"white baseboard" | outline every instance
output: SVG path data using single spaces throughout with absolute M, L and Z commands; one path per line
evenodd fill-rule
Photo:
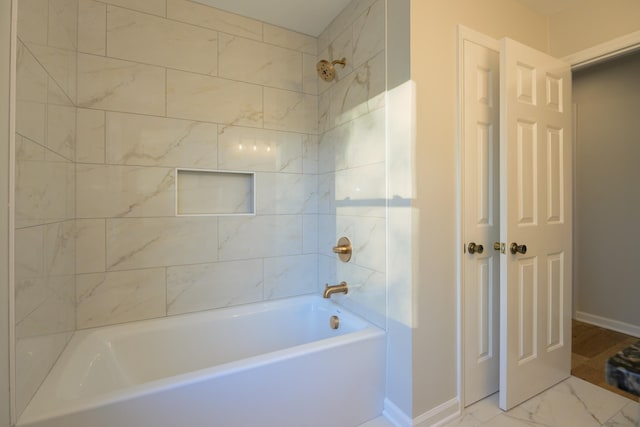
M 397 427 L 412 427 L 412 421 L 410 417 L 406 414 L 397 406 L 394 403 L 387 399 L 384 399 L 384 406 L 383 415 Z
M 420 415 L 413 420 L 413 426 L 420 427 L 435 427 L 442 426 L 460 415 L 461 410 L 459 398 L 454 398 Z
M 460 403 L 458 399 L 454 398 L 420 415 L 413 420 L 391 401 L 385 398 L 383 415 L 397 427 L 439 427 L 459 416 L 461 412 Z
M 591 324 L 640 338 L 640 326 L 634 325 L 603 317 L 579 311 L 576 311 L 575 318 L 579 321 Z

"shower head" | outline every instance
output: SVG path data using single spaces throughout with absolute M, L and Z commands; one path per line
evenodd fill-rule
M 346 64 L 346 57 L 341 59 L 330 62 L 326 60 L 321 60 L 318 62 L 316 67 L 319 77 L 326 82 L 330 82 L 334 80 L 336 75 L 335 70 L 335 65 L 338 64 L 344 68 Z

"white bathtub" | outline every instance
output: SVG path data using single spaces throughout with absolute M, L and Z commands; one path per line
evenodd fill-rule
M 77 332 L 20 418 L 17 426 L 44 427 L 194 427 L 287 426 L 354 427 L 382 413 L 384 393 L 385 332 L 323 298 L 309 296 L 100 328 Z M 332 314 L 340 317 L 340 326 L 336 331 L 329 326 Z

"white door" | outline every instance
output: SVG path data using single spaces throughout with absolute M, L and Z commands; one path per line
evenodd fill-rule
M 493 250 L 493 242 L 499 241 L 499 52 L 469 41 L 463 40 L 463 93 L 462 126 L 464 185 L 463 217 L 464 243 L 463 265 L 464 337 L 464 401 L 465 407 L 499 390 L 499 252 Z
M 505 246 L 500 265 L 501 284 L 500 289 L 500 408 L 507 410 L 570 376 L 571 352 L 571 191 L 572 185 L 571 72 L 567 64 L 509 39 L 501 42 L 500 135 L 500 237 Z M 511 247 L 514 243 L 519 251 L 512 253 Z

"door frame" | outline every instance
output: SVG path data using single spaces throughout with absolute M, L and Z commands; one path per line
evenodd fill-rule
M 465 331 L 464 324 L 464 284 L 463 253 L 464 243 L 463 238 L 465 230 L 463 221 L 464 203 L 464 191 L 465 167 L 463 155 L 465 151 L 464 140 L 463 108 L 464 104 L 464 41 L 469 41 L 495 51 L 500 51 L 500 42 L 487 35 L 458 24 L 457 29 L 457 122 L 456 126 L 457 168 L 456 196 L 457 200 L 456 215 L 457 224 L 456 237 L 456 266 L 457 270 L 456 281 L 457 303 L 457 371 L 458 375 L 457 384 L 458 396 L 460 411 L 464 410 L 465 404 L 464 387 L 465 383 L 464 360 L 465 349 L 464 344 Z M 593 65 L 627 54 L 640 50 L 640 30 L 594 46 L 559 59 L 569 63 L 572 72 Z M 575 288 L 574 286 L 572 306 L 575 314 Z M 575 131 L 574 133 L 574 164 L 575 162 Z M 573 275 L 573 282 L 577 280 L 577 275 Z M 575 244 L 575 232 L 573 238 Z
M 632 33 L 604 42 L 583 50 L 566 56 L 560 59 L 570 64 L 572 71 L 578 70 L 582 68 L 597 64 L 611 59 L 640 50 L 640 30 Z

